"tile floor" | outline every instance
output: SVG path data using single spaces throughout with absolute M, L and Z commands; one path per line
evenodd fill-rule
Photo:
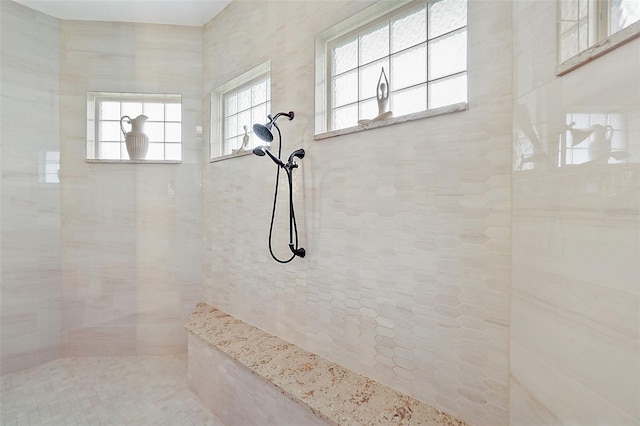
M 160 425 L 173 426 L 192 425 L 223 426 L 222 422 L 200 404 L 193 393 L 187 388 L 187 364 L 186 355 L 109 357 L 64 358 L 24 371 L 2 377 L 0 399 L 0 426 L 25 425 L 76 425 L 80 426 L 103 425 L 121 425 L 144 426 Z

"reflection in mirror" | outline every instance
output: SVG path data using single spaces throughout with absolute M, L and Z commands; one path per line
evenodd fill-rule
M 60 183 L 59 177 L 60 163 L 60 151 L 44 151 L 40 152 L 39 159 L 39 183 Z
M 514 165 L 516 170 L 530 170 L 544 166 L 549 163 L 547 154 L 533 125 L 527 105 L 516 105 L 514 112 L 516 125 L 516 139 L 514 149 Z
M 628 162 L 630 157 L 627 146 L 625 135 L 625 118 L 623 114 L 613 113 L 567 113 L 565 131 L 560 135 L 558 145 L 558 167 L 589 163 L 611 164 Z
M 629 144 L 629 135 L 635 134 L 633 122 L 628 121 L 629 116 L 623 113 L 585 113 L 581 112 L 567 113 L 564 118 L 564 129 L 556 136 L 552 136 L 550 143 L 543 143 L 525 105 L 518 105 L 514 111 L 516 127 L 514 146 L 514 166 L 515 170 L 549 169 L 559 167 L 587 164 L 617 164 L 635 162 L 638 155 Z

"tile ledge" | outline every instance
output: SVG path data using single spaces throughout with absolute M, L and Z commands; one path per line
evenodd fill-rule
M 107 163 L 116 164 L 182 164 L 182 160 L 117 160 L 95 159 L 85 159 L 85 163 L 102 163 L 109 164 Z
M 209 163 L 213 163 L 232 159 L 246 156 L 252 154 L 252 150 L 246 150 L 248 151 L 243 151 L 236 153 L 223 155 L 218 157 L 212 158 L 209 159 Z
M 469 424 L 421 401 L 397 391 L 318 356 L 240 320 L 201 301 L 184 326 L 189 332 L 238 363 L 297 403 L 307 407 L 321 418 L 337 424 L 438 425 L 445 426 L 469 426 Z
M 561 63 L 556 66 L 556 76 L 562 76 L 588 63 L 626 43 L 640 37 L 640 20 L 600 41 L 594 45 Z
M 468 110 L 468 103 L 466 102 L 459 103 L 411 114 L 409 114 L 378 121 L 373 121 L 367 124 L 321 133 L 314 135 L 314 139 L 316 141 L 330 138 L 347 134 L 355 133 L 372 129 L 389 126 L 412 121 Z

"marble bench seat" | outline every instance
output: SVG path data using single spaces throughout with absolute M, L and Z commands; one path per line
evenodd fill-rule
M 206 406 L 228 425 L 270 424 L 279 425 L 324 425 L 328 424 L 351 425 L 363 424 L 400 425 L 466 425 L 466 423 L 418 400 L 340 366 L 231 316 L 205 303 L 199 303 L 186 324 L 189 335 L 189 385 Z

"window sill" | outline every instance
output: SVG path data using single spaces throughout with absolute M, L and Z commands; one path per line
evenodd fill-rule
M 235 158 L 240 157 L 246 156 L 252 154 L 252 150 L 247 150 L 249 151 L 243 151 L 238 153 L 230 154 L 225 155 L 213 158 L 210 159 L 209 162 L 212 163 L 218 162 Z
M 102 159 L 86 159 L 85 161 L 88 163 L 102 163 L 123 164 L 127 163 L 138 164 L 180 164 L 183 162 L 180 160 L 118 160 L 112 159 L 114 160 Z
M 566 74 L 620 46 L 640 36 L 640 21 L 639 21 L 613 34 L 607 38 L 599 42 L 587 49 L 556 66 L 556 75 L 561 76 Z
M 314 140 L 321 140 L 343 135 L 348 134 L 355 133 L 372 129 L 389 126 L 412 121 L 458 112 L 466 111 L 468 108 L 468 103 L 464 102 L 459 103 L 421 112 L 400 116 L 378 121 L 373 121 L 367 124 L 322 133 L 314 135 Z

